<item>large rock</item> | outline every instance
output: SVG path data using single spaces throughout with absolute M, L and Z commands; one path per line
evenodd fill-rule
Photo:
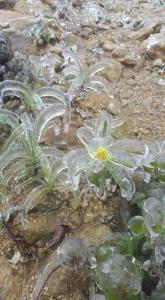
M 155 18 L 147 19 L 141 22 L 136 22 L 134 26 L 135 29 L 140 29 L 136 31 L 132 33 L 131 33 L 130 37 L 134 39 L 140 40 L 144 40 L 150 36 L 150 34 L 155 33 L 156 33 L 160 32 L 162 21 L 162 19 L 158 17 Z
M 9 37 L 12 43 L 12 47 L 13 51 L 18 51 L 26 55 L 28 52 L 28 55 L 33 55 L 38 53 L 38 49 L 33 39 L 25 33 L 29 27 L 37 21 L 37 18 L 31 17 L 23 16 L 19 13 L 7 10 L 0 10 L 0 30 L 2 29 Z
M 18 0 L 0 0 L 0 9 L 4 9 L 8 8 L 13 7 Z
M 121 63 L 117 61 L 114 59 L 109 59 L 111 60 L 107 61 L 107 65 L 102 72 L 102 73 L 105 77 L 108 80 L 112 82 L 116 82 L 119 81 L 120 78 L 122 73 L 122 67 Z
M 143 51 L 151 58 L 160 58 L 164 60 L 165 60 L 165 32 L 159 32 L 161 33 L 151 35 L 143 44 Z

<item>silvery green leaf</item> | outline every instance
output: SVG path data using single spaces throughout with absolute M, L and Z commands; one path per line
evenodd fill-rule
M 83 65 L 81 61 L 80 60 L 73 51 L 69 49 L 65 49 L 63 52 L 63 53 L 65 60 L 66 63 L 69 63 L 69 60 L 72 64 L 73 62 L 79 69 L 83 69 Z
M 98 75 L 94 75 L 91 77 L 89 77 L 89 85 L 90 83 L 98 85 L 98 89 L 99 91 L 99 86 L 102 87 L 103 91 L 106 92 L 109 97 L 111 93 L 110 83 L 109 85 L 108 81 L 103 77 Z M 85 86 L 88 88 L 88 85 Z
M 77 136 L 80 140 L 85 146 L 86 147 L 88 147 L 89 143 L 90 145 L 91 140 L 93 137 L 91 133 L 87 128 L 83 127 L 82 127 L 78 129 L 77 130 Z
M 135 192 L 135 185 L 132 179 L 126 171 L 126 170 L 122 168 L 115 165 L 111 165 L 110 170 L 113 177 L 116 182 L 119 186 L 121 190 L 121 195 L 128 200 L 128 201 L 132 199 L 133 195 Z
M 33 133 L 38 142 L 40 141 L 42 135 L 45 128 L 49 121 L 58 116 L 60 116 L 64 115 L 65 111 L 65 109 L 64 105 L 60 104 L 52 104 L 52 105 L 48 107 L 42 111 L 40 113 L 36 120 L 35 120 L 33 129 L 34 131 Z
M 25 200 L 24 204 L 23 205 L 26 213 L 28 213 L 29 210 L 35 207 L 37 202 L 47 193 L 47 187 L 43 185 L 39 185 L 30 192 Z
M 39 97 L 43 100 L 44 100 L 44 103 L 48 105 L 49 104 L 53 104 L 57 102 L 62 102 L 69 110 L 68 104 L 69 106 L 69 100 L 67 94 L 53 87 L 43 87 L 35 91 Z
M 20 140 L 24 133 L 21 123 L 19 126 L 15 128 L 7 140 L 2 147 L 1 151 L 2 153 L 12 147 L 13 147 L 13 145 L 17 147 L 19 140 Z
M 101 71 L 107 66 L 107 62 L 99 62 L 89 68 L 89 77 L 91 77 L 97 73 Z
M 7 151 L 3 152 L 3 153 L 0 157 L 0 170 L 3 171 L 9 164 L 15 160 L 22 158 L 28 158 L 27 154 L 24 150 L 17 148 L 18 149 L 9 148 Z
M 36 107 L 36 99 L 34 99 L 34 96 L 30 89 L 24 84 L 18 81 L 12 80 L 7 80 L 0 83 L 0 100 L 2 104 L 3 102 L 3 98 L 7 96 L 13 96 L 17 97 L 21 100 L 28 106 L 32 108 Z
M 4 124 L 8 124 L 9 125 L 13 128 L 16 128 L 19 124 L 19 118 L 17 114 L 9 110 L 1 108 L 0 111 L 0 123 Z

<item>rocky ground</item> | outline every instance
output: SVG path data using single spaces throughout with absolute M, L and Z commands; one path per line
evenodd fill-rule
M 104 22 L 94 22 L 93 18 L 89 16 L 88 21 L 85 20 L 80 6 L 88 1 L 81 0 L 73 0 L 76 17 L 68 5 L 67 12 L 69 19 L 61 9 L 60 21 L 53 17 L 55 13 L 55 4 L 59 1 L 47 0 L 43 1 L 13 0 L 0 1 L 0 29 L 8 35 L 12 43 L 13 56 L 20 61 L 24 71 L 22 78 L 31 83 L 34 88 L 48 83 L 66 89 L 60 73 L 63 65 L 62 46 L 76 48 L 81 58 L 88 64 L 92 64 L 98 61 L 107 60 L 107 65 L 102 73 L 109 82 L 112 88 L 112 94 L 110 98 L 115 104 L 115 112 L 127 120 L 122 131 L 115 133 L 120 136 L 130 136 L 147 140 L 165 138 L 165 105 L 164 101 L 165 93 L 165 8 L 156 1 L 124 0 L 106 1 L 89 1 L 91 3 L 101 3 L 100 12 L 103 8 L 110 18 Z M 47 243 L 60 224 L 66 224 L 70 226 L 71 230 L 70 234 L 82 238 L 89 244 L 99 244 L 105 241 L 115 227 L 116 223 L 115 215 L 119 210 L 120 201 L 117 196 L 111 195 L 106 203 L 101 202 L 94 198 L 86 199 L 73 198 L 70 194 L 61 194 L 57 192 L 53 198 L 44 200 L 37 212 L 33 211 L 28 217 L 28 223 L 22 227 L 19 214 L 14 220 L 12 227 L 14 233 L 26 242 L 26 254 L 23 256 L 4 230 L 0 234 L 0 300 L 30 300 L 30 295 L 40 271 L 48 260 L 51 253 L 46 251 Z M 88 299 L 89 278 L 87 270 L 71 271 L 63 268 L 53 275 L 44 290 L 41 300 L 83 300 Z M 88 92 L 82 100 L 78 101 L 75 105 L 77 112 L 85 112 L 87 116 L 92 116 L 103 109 L 112 111 L 109 97 Z M 50 43 L 46 44 L 34 33 L 33 26 L 42 19 L 43 15 L 50 16 L 45 26 L 49 31 L 51 35 Z M 73 148 L 77 143 L 75 132 L 77 127 L 82 123 L 82 116 L 77 113 L 73 119 L 69 134 L 66 138 L 68 149 Z M 46 138 L 49 143 L 53 138 L 51 132 Z M 12 109 L 17 109 L 17 100 L 14 105 L 9 104 Z M 24 195 L 15 196 L 17 203 L 20 196 L 23 200 Z M 18 71 L 12 75 L 17 80 Z M 30 81 L 29 72 L 34 73 Z M 74 22 L 70 21 L 75 18 Z

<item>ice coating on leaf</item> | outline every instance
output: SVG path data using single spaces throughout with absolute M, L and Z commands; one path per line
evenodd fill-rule
M 33 291 L 32 296 L 32 300 L 39 300 L 41 293 L 47 281 L 53 272 L 57 270 L 57 269 L 60 265 L 60 264 L 57 257 L 56 253 L 53 253 L 51 260 L 46 266 L 40 275 L 36 284 Z
M 32 300 L 38 300 L 45 285 L 47 281 L 53 272 L 56 271 L 59 266 L 64 265 L 71 268 L 76 268 L 84 266 L 87 262 L 88 258 L 88 253 L 87 248 L 82 240 L 78 239 L 80 238 L 71 237 L 64 240 L 61 245 L 57 248 L 56 252 L 53 253 L 49 262 L 46 266 L 43 271 L 40 275 L 38 280 L 34 288 L 32 295 Z
M 156 239 L 155 246 L 155 257 L 156 261 L 158 264 L 162 264 L 165 260 L 165 239 L 164 234 L 160 234 Z
M 144 236 L 145 232 L 144 220 L 142 216 L 137 216 L 133 217 L 129 220 L 128 225 L 128 227 L 132 233 L 134 235 L 138 237 Z
M 105 296 L 100 294 L 96 294 L 94 295 L 89 299 L 92 300 L 106 300 L 106 298 L 104 297 Z
M 109 97 L 111 91 L 110 86 L 110 85 L 105 78 L 100 75 L 95 75 L 99 72 L 106 66 L 106 62 L 101 62 L 97 63 L 93 66 L 88 67 L 85 63 L 81 62 L 80 58 L 71 50 L 67 49 L 63 51 L 64 58 L 65 60 L 66 66 L 63 71 L 66 78 L 70 78 L 71 85 L 68 91 L 71 100 L 81 89 L 93 89 L 98 92 L 100 91 L 100 87 Z
M 87 23 L 92 22 L 98 23 L 102 23 L 103 24 L 108 22 L 109 21 L 114 20 L 120 23 L 124 26 L 125 24 L 124 19 L 116 16 L 110 15 L 104 7 L 96 3 L 92 3 L 89 1 L 82 6 L 85 12 L 86 20 Z M 105 2 L 104 5 L 105 7 Z
M 98 263 L 97 270 L 97 283 L 98 285 L 105 294 L 113 294 L 117 293 L 117 295 L 120 295 L 120 290 L 126 291 L 125 292 L 125 296 L 128 292 L 129 295 L 136 295 L 140 292 L 141 288 L 141 267 L 142 269 L 140 262 L 138 261 L 133 257 L 130 258 L 123 255 L 114 253 L 113 255 L 102 262 Z M 122 296 L 122 291 L 121 294 Z
M 57 252 L 58 259 L 61 265 L 65 265 L 72 268 L 84 266 L 87 262 L 88 258 L 88 253 L 87 248 L 83 241 L 81 239 L 73 237 L 74 238 L 68 238 L 64 240 L 62 244 L 58 247 Z
M 165 221 L 164 204 L 162 200 L 156 199 L 152 197 L 146 199 L 143 206 L 143 209 L 144 223 L 150 234 L 153 239 L 157 237 L 165 228 Z
M 26 105 L 31 107 L 32 108 L 36 107 L 38 105 L 42 105 L 42 102 L 40 98 L 35 96 L 28 87 L 24 84 L 18 81 L 11 80 L 7 80 L 0 83 L 0 99 L 1 107 L 3 104 L 3 98 L 6 96 L 13 96 L 17 97 L 25 103 Z
M 45 100 L 44 103 L 45 106 L 55 104 L 57 101 L 57 105 L 61 101 L 65 108 L 64 119 L 63 118 L 64 127 L 64 131 L 67 132 L 68 132 L 69 127 L 71 119 L 71 105 L 70 100 L 67 94 L 61 91 L 60 91 L 53 87 L 44 87 L 37 90 L 36 91 L 37 95 L 43 100 Z
M 40 140 L 40 139 L 46 125 L 52 119 L 58 116 L 64 115 L 65 109 L 64 105 L 60 104 L 52 104 L 52 105 L 42 111 L 39 115 L 34 124 L 34 135 L 39 142 Z
M 9 125 L 13 128 L 16 128 L 19 124 L 19 118 L 17 114 L 9 110 L 1 108 L 0 111 L 0 123 L 4 124 L 8 124 Z

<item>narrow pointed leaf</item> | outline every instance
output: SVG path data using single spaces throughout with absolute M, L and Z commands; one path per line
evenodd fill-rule
M 52 105 L 41 112 L 36 120 L 34 124 L 34 135 L 38 142 L 39 141 L 40 141 L 41 136 L 45 128 L 47 123 L 52 119 L 58 116 L 60 116 L 64 114 L 65 113 L 65 109 L 64 105 L 60 104 L 54 104 Z

